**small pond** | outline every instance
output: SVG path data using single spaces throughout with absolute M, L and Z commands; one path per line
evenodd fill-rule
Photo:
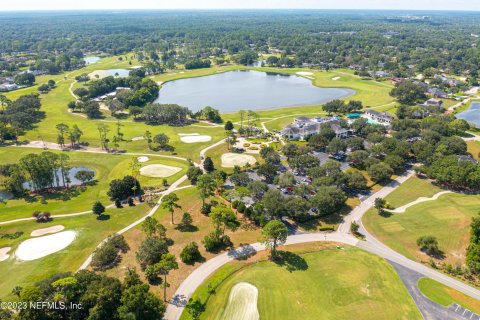
M 320 88 L 313 85 L 311 80 L 295 75 L 291 75 L 253 71 L 232 71 L 208 76 L 171 81 L 164 84 L 156 102 L 164 104 L 178 104 L 189 108 L 195 112 L 206 106 L 211 106 L 223 112 L 233 112 L 243 109 L 257 110 L 281 107 L 301 106 L 322 104 L 332 100 L 345 98 L 354 94 L 355 90 L 343 88 Z
M 89 168 L 79 167 L 74 167 L 70 169 L 68 173 L 68 177 L 70 181 L 69 185 L 72 186 L 81 185 L 82 183 L 81 181 L 75 178 L 75 174 L 80 171 L 86 171 L 93 172 L 95 171 Z M 61 170 L 57 170 L 57 175 L 59 182 L 59 186 L 64 186 L 63 183 L 62 175 Z M 31 190 L 33 189 L 31 185 L 30 181 L 23 183 L 23 187 L 26 189 Z
M 466 121 L 470 124 L 478 128 L 480 128 L 480 102 L 473 102 L 469 108 L 467 110 L 460 113 L 456 114 L 456 118 L 462 119 Z
M 84 57 L 84 62 L 85 60 L 86 64 L 91 64 L 95 63 L 101 59 L 100 57 L 94 56 L 87 56 L 89 57 Z
M 100 79 L 103 78 L 110 76 L 119 77 L 128 77 L 129 75 L 130 70 L 126 69 L 109 69 L 107 70 L 98 70 L 94 71 L 89 74 L 90 78 L 96 78 L 95 74 L 96 75 L 98 75 Z

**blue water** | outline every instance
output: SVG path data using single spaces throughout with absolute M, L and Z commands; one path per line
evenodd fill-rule
M 294 75 L 283 75 L 254 71 L 232 71 L 208 76 L 171 81 L 164 84 L 156 102 L 166 104 L 178 104 L 189 108 L 195 112 L 207 106 L 211 106 L 223 112 L 235 112 L 241 109 L 255 110 L 282 107 L 313 105 L 319 105 L 332 100 L 345 98 L 354 94 L 355 90 L 336 88 L 320 88 L 313 85 L 310 79 Z
M 457 114 L 456 118 L 462 119 L 466 121 L 470 124 L 478 128 L 480 128 L 480 102 L 473 102 L 469 108 L 467 110 Z
M 81 185 L 81 181 L 75 178 L 75 174 L 80 171 L 88 171 L 93 172 L 95 171 L 89 168 L 78 167 L 74 167 L 70 169 L 68 173 L 68 177 L 70 181 L 69 185 L 72 186 Z M 62 176 L 61 170 L 57 170 L 57 175 L 59 179 L 59 183 L 61 187 L 63 185 Z M 30 184 L 30 181 L 23 183 L 23 187 L 26 189 L 32 190 L 33 189 Z M 55 185 L 56 187 L 56 182 Z

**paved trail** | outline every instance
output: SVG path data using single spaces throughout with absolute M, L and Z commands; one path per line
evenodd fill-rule
M 480 292 L 479 290 L 446 275 L 407 258 L 384 245 L 366 231 L 361 222 L 361 218 L 369 209 L 373 207 L 374 200 L 379 197 L 383 198 L 389 194 L 408 179 L 413 176 L 414 172 L 410 170 L 403 174 L 382 189 L 371 195 L 359 205 L 345 218 L 343 223 L 339 226 L 338 231 L 331 233 L 311 233 L 296 235 L 292 235 L 288 237 L 286 244 L 293 244 L 322 241 L 332 241 L 355 246 L 382 257 L 401 266 L 437 281 L 462 292 L 470 296 L 480 300 Z M 212 274 L 222 266 L 234 259 L 240 258 L 265 249 L 264 245 L 259 243 L 254 243 L 219 255 L 209 260 L 205 263 L 201 265 L 190 274 L 179 287 L 168 305 L 164 318 L 168 320 L 178 320 L 188 300 L 199 286 Z M 366 236 L 366 241 L 361 241 L 350 234 L 350 223 L 356 220 L 361 226 L 361 232 Z

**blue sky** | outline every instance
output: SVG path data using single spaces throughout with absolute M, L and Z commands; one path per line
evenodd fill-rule
M 480 10 L 480 0 L 74 0 L 2 0 L 0 4 L 0 11 L 23 10 L 61 10 L 84 9 L 210 9 L 215 8 L 228 9 L 247 8 L 270 9 L 295 8 L 340 9 L 397 9 L 420 10 Z

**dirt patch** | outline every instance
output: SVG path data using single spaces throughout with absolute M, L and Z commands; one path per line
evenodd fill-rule
M 66 228 L 62 225 L 58 225 L 50 227 L 47 228 L 37 229 L 33 231 L 32 231 L 30 235 L 35 237 L 42 236 L 47 234 L 56 233 L 65 229 Z
M 140 169 L 140 174 L 147 177 L 160 178 L 164 178 L 169 177 L 181 171 L 181 168 L 177 167 L 169 166 L 161 164 L 153 164 L 151 165 L 145 166 Z
M 8 253 L 11 249 L 11 247 L 3 247 L 5 248 L 0 248 L 0 262 L 3 261 L 7 260 L 10 256 Z
M 222 167 L 233 167 L 237 165 L 241 167 L 247 164 L 248 163 L 252 165 L 256 163 L 258 161 L 253 156 L 242 154 L 230 153 L 226 153 L 221 156 Z
M 67 247 L 74 241 L 77 232 L 71 231 L 65 231 L 58 233 L 54 234 L 30 239 L 26 240 L 19 245 L 14 255 L 20 260 L 27 261 L 35 260 L 41 258 L 59 251 Z

